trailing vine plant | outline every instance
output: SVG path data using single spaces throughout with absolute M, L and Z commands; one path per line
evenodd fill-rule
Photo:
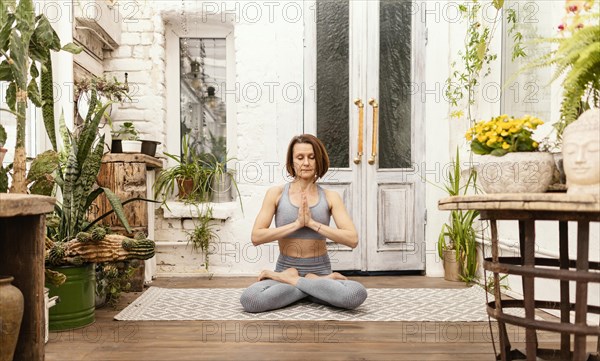
M 446 81 L 445 94 L 453 109 L 449 117 L 459 119 L 466 117 L 472 127 L 474 120 L 472 107 L 476 102 L 476 89 L 483 79 L 491 73 L 491 63 L 497 59 L 497 54 L 490 52 L 490 45 L 496 32 L 498 25 L 502 20 L 502 14 L 505 14 L 509 26 L 507 33 L 513 37 L 514 43 L 512 51 L 512 60 L 526 56 L 522 42 L 523 36 L 517 29 L 518 18 L 517 13 L 514 9 L 504 7 L 504 0 L 494 0 L 490 3 L 494 10 L 494 15 L 486 25 L 482 20 L 483 14 L 487 10 L 487 6 L 483 5 L 477 0 L 469 0 L 459 6 L 462 22 L 466 21 L 468 25 L 464 39 L 464 47 L 458 51 L 459 61 L 451 61 L 451 73 Z M 459 107 L 464 100 L 466 112 Z
M 208 271 L 209 265 L 210 245 L 220 239 L 214 228 L 214 224 L 210 223 L 212 219 L 212 207 L 208 206 L 206 210 L 205 214 L 199 216 L 197 220 L 194 223 L 195 227 L 192 231 L 188 232 L 188 243 L 191 243 L 192 249 L 197 252 L 202 252 L 204 256 L 204 262 L 205 270 Z M 199 215 L 201 210 L 197 207 Z

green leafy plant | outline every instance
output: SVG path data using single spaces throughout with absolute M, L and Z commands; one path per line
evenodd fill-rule
M 139 140 L 139 136 L 137 131 L 135 128 L 134 124 L 131 122 L 124 122 L 119 128 L 118 130 L 113 132 L 112 135 L 114 139 L 127 140 Z
M 7 138 L 7 134 L 5 129 L 3 125 L 1 123 L 0 126 L 0 148 L 1 148 L 5 145 Z
M 7 193 L 8 189 L 9 181 L 8 174 L 12 168 L 12 162 L 10 165 L 5 168 L 1 163 L 0 166 L 0 193 Z
M 195 228 L 190 232 L 188 232 L 188 244 L 191 244 L 193 251 L 202 252 L 204 256 L 204 266 L 208 272 L 209 266 L 210 245 L 220 238 L 214 229 L 214 224 L 210 223 L 212 219 L 212 208 L 208 207 L 203 215 L 199 216 L 195 223 Z
M 465 138 L 471 142 L 471 149 L 474 153 L 482 155 L 489 154 L 496 156 L 502 156 L 509 152 L 526 152 L 537 151 L 539 148 L 539 143 L 532 138 L 533 132 L 539 125 L 544 124 L 541 119 L 527 115 L 520 118 L 513 118 L 505 114 L 486 121 L 480 121 L 467 131 Z
M 556 45 L 553 50 L 531 61 L 522 71 L 533 68 L 554 66 L 556 69 L 551 81 L 555 80 L 564 75 L 562 82 L 563 91 L 560 111 L 561 115 L 559 120 L 554 124 L 558 142 L 562 140 L 564 128 L 577 119 L 583 112 L 591 107 L 600 108 L 600 13 L 593 0 L 589 1 L 572 2 L 566 1 L 567 14 L 563 23 L 559 25 L 560 36 L 539 40 L 543 43 L 548 43 Z
M 17 193 L 26 193 L 26 153 L 25 149 L 27 108 L 29 99 L 37 107 L 42 107 L 47 132 L 54 132 L 54 117 L 51 124 L 47 123 L 46 113 L 53 107 L 53 102 L 43 102 L 38 82 L 40 78 L 42 93 L 44 88 L 52 87 L 51 62 L 50 51 L 57 51 L 64 50 L 74 53 L 79 53 L 82 49 L 71 43 L 61 48 L 59 37 L 53 29 L 48 19 L 43 14 L 36 16 L 32 0 L 20 0 L 17 5 L 16 0 L 5 0 L 0 2 L 0 81 L 5 81 L 9 83 L 6 93 L 6 102 L 9 108 L 9 112 L 15 115 L 17 119 L 17 128 L 11 191 Z
M 494 277 L 489 275 L 485 283 L 486 284 L 478 284 L 485 289 L 488 293 L 493 294 L 495 293 L 495 284 Z M 505 274 L 499 278 L 499 286 L 501 290 L 510 290 L 510 288 L 508 282 L 508 274 Z
M 207 156 L 193 153 L 188 146 L 188 137 L 182 137 L 182 148 L 183 154 L 179 156 L 164 152 L 164 154 L 176 162 L 176 165 L 160 172 L 157 177 L 153 187 L 155 199 L 161 199 L 164 204 L 169 196 L 174 193 L 176 184 L 179 189 L 179 198 L 189 203 L 208 201 L 210 193 L 210 174 L 206 166 L 206 162 L 202 158 Z M 191 183 L 191 188 L 187 191 L 183 190 L 185 180 Z
M 466 211 L 458 210 L 452 210 L 450 216 L 450 221 L 442 225 L 437 244 L 439 257 L 443 260 L 443 252 L 446 250 L 456 250 L 456 261 L 459 265 L 459 272 L 462 280 L 468 283 L 473 282 L 477 276 L 476 274 L 478 265 L 477 258 L 476 230 L 474 228 L 474 223 L 479 215 L 479 211 L 471 210 Z M 457 148 L 455 161 L 452 168 L 448 169 L 447 179 L 446 183 L 442 189 L 450 196 L 466 195 L 471 189 L 476 191 L 476 174 L 474 170 L 470 170 L 469 175 L 464 182 L 461 172 L 459 153 Z

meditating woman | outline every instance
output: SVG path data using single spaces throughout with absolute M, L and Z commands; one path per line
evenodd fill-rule
M 341 198 L 336 192 L 326 190 L 317 185 L 316 181 L 325 175 L 329 166 L 329 158 L 322 142 L 313 135 L 303 134 L 292 139 L 288 147 L 286 161 L 286 170 L 294 178 L 291 183 L 273 187 L 268 190 L 252 230 L 252 242 L 256 246 L 278 240 L 280 252 L 275 271 L 265 270 L 260 273 L 258 281 L 243 292 L 240 301 L 246 312 L 262 312 L 283 307 L 307 297 L 313 302 L 348 309 L 354 309 L 363 303 L 367 296 L 366 289 L 358 282 L 349 280 L 344 276 L 332 270 L 326 246 L 326 238 L 340 244 L 355 248 L 358 243 L 357 232 L 346 210 Z M 328 226 L 332 215 L 337 228 Z M 276 228 L 269 228 L 274 216 Z

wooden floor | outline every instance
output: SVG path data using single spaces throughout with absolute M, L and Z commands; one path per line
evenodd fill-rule
M 141 293 L 127 293 L 116 309 L 104 308 L 96 310 L 96 323 L 82 329 L 51 334 L 46 349 L 46 361 L 82 360 L 146 360 L 166 361 L 187 360 L 261 360 L 299 360 L 306 361 L 329 360 L 412 360 L 495 360 L 488 322 L 465 322 L 449 323 L 427 322 L 343 322 L 321 321 L 155 321 L 113 321 L 114 316 Z M 375 277 L 351 277 L 369 288 L 453 288 L 465 287 L 462 283 L 447 282 L 442 279 L 419 276 L 379 276 Z M 243 288 L 254 282 L 254 278 L 215 278 L 211 279 L 203 278 L 168 278 L 155 280 L 153 286 L 178 288 L 207 287 Z M 538 340 L 541 348 L 559 348 L 559 335 L 552 333 L 539 333 Z M 524 350 L 525 331 L 509 325 L 509 336 L 514 347 Z M 596 342 L 588 336 L 588 351 L 596 350 Z M 540 312 L 541 317 L 550 319 L 545 313 Z M 498 342 L 495 330 L 494 339 Z

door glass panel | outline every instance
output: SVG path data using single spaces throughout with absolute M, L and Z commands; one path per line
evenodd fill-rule
M 331 167 L 347 168 L 349 164 L 349 111 L 348 107 L 349 99 L 349 0 L 335 1 L 317 1 L 316 22 L 317 36 L 317 84 L 316 91 L 317 113 L 317 135 L 324 143 L 329 154 Z
M 379 138 L 380 145 L 379 168 L 407 168 L 411 166 L 411 93 L 410 89 L 411 77 L 411 8 L 409 1 L 381 1 L 380 6 L 380 44 L 379 95 L 380 99 Z

